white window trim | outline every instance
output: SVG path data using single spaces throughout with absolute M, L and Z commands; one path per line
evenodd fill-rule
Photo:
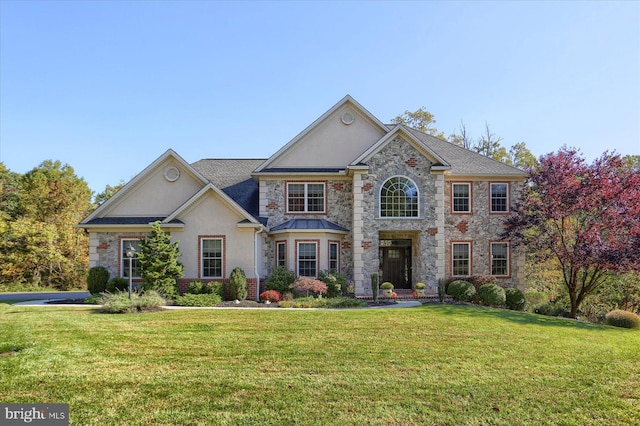
M 322 181 L 293 181 L 285 183 L 287 189 L 286 193 L 285 206 L 287 214 L 326 214 L 327 210 L 327 187 L 326 182 Z M 308 185 L 321 185 L 323 188 L 323 211 L 309 211 L 308 206 Z M 304 211 L 289 211 L 289 199 L 290 193 L 289 189 L 290 185 L 304 185 Z
M 276 256 L 275 263 L 277 267 L 283 266 L 281 267 L 287 267 L 287 241 L 277 241 L 276 243 L 276 247 L 275 258 Z M 279 262 L 280 262 L 279 255 L 279 247 L 282 246 L 284 251 L 284 265 L 280 265 Z
M 332 272 L 331 265 L 332 260 L 331 255 L 331 248 L 334 244 L 336 247 L 336 260 L 335 258 L 336 265 L 335 272 L 340 272 L 340 242 L 338 241 L 329 241 L 328 244 L 328 268 L 330 272 Z
M 451 189 L 451 209 L 452 213 L 460 214 L 463 213 L 471 213 L 472 209 L 472 190 L 471 183 L 467 182 L 452 182 Z M 463 185 L 467 186 L 468 190 L 468 204 L 469 210 L 455 210 L 455 206 L 454 199 L 455 201 L 454 192 L 454 185 Z
M 461 277 L 468 276 L 472 275 L 472 242 L 458 241 L 460 242 L 451 242 L 451 275 L 454 277 Z M 466 245 L 468 249 L 467 251 L 468 255 L 468 270 L 466 274 L 455 274 L 454 261 L 454 245 Z
M 414 180 L 409 177 L 405 175 L 394 175 L 385 179 L 380 186 L 378 193 L 378 218 L 381 219 L 404 220 L 413 220 L 422 218 L 421 213 L 420 189 Z M 406 179 L 412 183 L 416 189 L 417 205 L 417 216 L 382 216 L 382 191 L 386 183 L 390 180 L 398 177 Z
M 490 213 L 497 213 L 499 214 L 510 213 L 510 186 L 509 182 L 491 182 L 489 186 L 489 209 Z M 506 191 L 507 189 L 506 198 L 506 210 L 493 210 L 493 185 L 506 185 Z
M 507 277 L 511 276 L 510 261 L 511 263 L 510 249 L 510 243 L 505 241 L 495 241 L 490 243 L 490 258 L 491 262 L 490 267 L 491 275 L 497 277 Z M 499 244 L 506 245 L 506 274 L 493 274 L 493 263 L 494 259 L 493 250 L 495 244 Z
M 200 237 L 200 277 L 204 279 L 223 279 L 225 272 L 225 239 L 222 237 Z M 204 254 L 204 241 L 209 241 L 212 240 L 219 240 L 221 243 L 221 276 L 211 276 L 205 275 Z
M 319 254 L 318 252 L 319 242 L 317 241 L 299 240 L 301 241 L 296 241 L 296 276 L 303 276 L 300 272 L 300 244 L 313 244 L 315 247 L 315 275 L 311 277 L 304 275 L 309 278 L 315 278 L 318 276 L 319 268 Z

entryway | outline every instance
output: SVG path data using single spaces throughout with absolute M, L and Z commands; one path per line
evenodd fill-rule
M 408 239 L 379 239 L 379 263 L 382 274 L 380 282 L 391 282 L 396 289 L 410 289 L 412 286 L 411 268 L 412 252 L 412 240 Z

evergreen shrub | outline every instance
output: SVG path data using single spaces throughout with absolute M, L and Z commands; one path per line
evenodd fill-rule
M 524 308 L 526 303 L 524 293 L 516 288 L 505 288 L 505 294 L 506 298 L 505 302 L 508 309 L 513 310 L 522 311 Z
M 230 276 L 229 283 L 229 295 L 231 300 L 245 300 L 248 294 L 246 274 L 244 272 L 241 268 L 237 267 L 233 269 L 233 270 Z
M 477 297 L 479 302 L 484 305 L 490 306 L 497 307 L 505 305 L 506 298 L 505 291 L 503 288 L 495 284 L 484 284 L 478 288 L 477 293 Z
M 462 280 L 457 280 L 450 283 L 447 288 L 447 294 L 452 296 L 455 301 L 469 302 L 475 297 L 476 293 L 475 287 L 470 282 Z
M 87 278 L 87 287 L 88 291 L 92 294 L 98 294 L 104 292 L 107 288 L 107 284 L 109 280 L 109 272 L 105 267 L 101 266 L 98 266 L 90 268 Z
M 632 312 L 617 309 L 610 312 L 605 315 L 605 324 L 612 326 L 633 329 L 640 329 L 640 316 Z

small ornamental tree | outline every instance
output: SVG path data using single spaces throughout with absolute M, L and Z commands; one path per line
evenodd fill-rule
M 173 298 L 178 295 L 178 279 L 182 278 L 183 274 L 183 266 L 177 261 L 180 256 L 177 242 L 172 243 L 170 236 L 161 229 L 160 222 L 157 221 L 153 224 L 151 232 L 148 238 L 140 241 L 140 250 L 136 253 L 141 269 L 142 282 L 141 287 L 145 290 L 156 290 L 166 297 Z
M 640 270 L 640 170 L 629 168 L 620 156 L 606 153 L 589 165 L 576 150 L 565 147 L 557 153 L 548 154 L 540 159 L 539 166 L 530 171 L 530 184 L 526 186 L 522 199 L 516 205 L 515 214 L 506 221 L 504 237 L 512 239 L 516 243 L 526 243 L 528 250 L 544 258 L 555 258 L 559 263 L 562 273 L 564 285 L 567 289 L 571 307 L 570 315 L 575 318 L 580 305 L 586 297 L 599 287 L 609 272 L 621 273 Z
M 232 270 L 229 280 L 229 296 L 231 300 L 245 300 L 248 294 L 246 274 L 244 272 L 241 268 L 237 267 Z
M 325 283 L 317 279 L 304 277 L 300 277 L 289 287 L 292 289 L 300 293 L 306 293 L 306 296 L 309 296 L 309 293 L 318 294 L 327 293 L 327 287 Z

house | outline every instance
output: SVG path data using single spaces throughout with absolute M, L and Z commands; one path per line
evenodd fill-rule
M 191 164 L 169 149 L 79 224 L 90 234 L 90 266 L 105 266 L 112 276 L 128 277 L 129 265 L 134 279 L 140 276 L 139 265 L 126 257 L 127 247 L 135 248 L 157 220 L 179 245 L 185 283 L 195 280 L 226 280 L 234 267 L 241 267 L 249 279 L 249 298 L 257 297 L 257 287 L 275 266 L 285 266 L 300 276 L 316 276 L 321 270 L 337 270 L 354 282 L 356 296 L 371 295 L 370 274 L 381 273 L 381 281 L 391 281 L 397 289 L 410 289 L 418 282 L 425 282 L 428 292 L 437 293 L 437 283 L 440 278 L 492 275 L 504 286 L 524 288 L 524 255 L 500 237 L 504 222 L 524 187 L 525 172 L 403 125 L 385 125 L 351 97 L 346 96 L 268 159 L 204 159 Z

